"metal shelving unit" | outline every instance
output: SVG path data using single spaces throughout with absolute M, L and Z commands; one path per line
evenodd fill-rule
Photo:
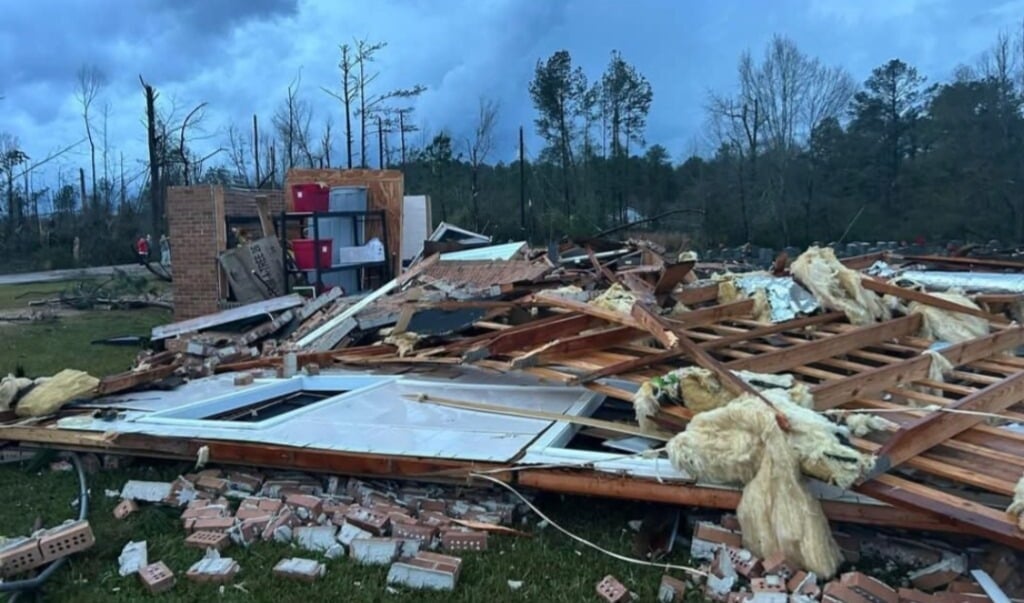
M 312 272 L 316 275 L 314 283 L 318 291 L 323 289 L 323 274 L 349 270 L 358 270 L 360 284 L 364 279 L 366 270 L 381 269 L 380 283 L 390 281 L 390 263 L 387 258 L 388 240 L 386 217 L 384 209 L 371 211 L 281 212 L 279 230 L 286 274 L 290 276 L 295 274 Z M 381 261 L 340 264 L 322 267 L 319 250 L 320 238 L 320 220 L 330 218 L 353 218 L 353 240 L 359 240 L 360 226 L 365 233 L 368 219 L 372 219 L 380 225 L 380 239 L 385 251 L 385 258 Z M 305 229 L 311 223 L 314 246 L 314 269 L 300 269 L 288 260 L 288 224 L 298 222 L 301 228 Z M 286 287 L 289 292 L 292 288 L 291 278 L 286 278 Z M 346 291 L 346 294 L 357 293 Z

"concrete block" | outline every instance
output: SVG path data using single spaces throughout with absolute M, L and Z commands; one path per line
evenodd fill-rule
M 217 583 L 221 584 L 231 582 L 240 570 L 238 563 L 232 559 L 223 557 L 214 549 L 208 549 L 203 559 L 193 564 L 187 572 L 186 577 L 191 580 L 204 583 Z
M 350 555 L 353 560 L 365 565 L 387 565 L 393 562 L 398 558 L 400 546 L 400 540 L 392 538 L 359 538 L 352 541 L 350 548 Z
M 373 534 L 353 524 L 347 522 L 342 524 L 337 536 L 338 541 L 346 546 L 350 546 L 355 539 L 368 539 L 373 537 Z
M 420 552 L 416 557 L 394 563 L 389 570 L 387 577 L 387 584 L 416 589 L 443 590 L 450 591 L 455 589 L 461 566 L 461 559 L 454 557 L 424 552 Z
M 325 574 L 325 565 L 312 559 L 294 558 L 289 558 L 280 560 L 273 568 L 273 574 L 278 577 L 293 579 L 309 582 L 314 582 Z

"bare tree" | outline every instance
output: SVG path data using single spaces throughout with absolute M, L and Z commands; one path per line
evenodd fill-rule
M 163 232 L 162 228 L 164 215 L 163 200 L 163 184 L 161 178 L 161 159 L 163 152 L 161 147 L 162 143 L 158 135 L 158 127 L 156 113 L 156 101 L 158 94 L 154 87 L 146 82 L 140 74 L 140 82 L 143 87 L 146 104 L 147 143 L 148 147 L 150 183 L 150 200 L 152 228 L 155 235 Z
M 82 115 L 90 148 L 91 168 L 91 178 L 93 206 L 97 207 L 98 200 L 97 191 L 96 149 L 89 112 L 92 104 L 105 82 L 105 78 L 102 72 L 95 66 L 82 66 L 77 73 L 77 85 L 76 97 L 82 108 Z
M 348 44 L 342 44 L 340 48 L 341 52 L 341 59 L 339 63 L 339 68 L 341 72 L 341 92 L 337 93 L 322 87 L 326 93 L 340 101 L 343 105 L 345 121 L 344 120 L 346 148 L 346 157 L 348 170 L 353 167 L 353 147 L 354 139 L 351 120 L 353 103 L 356 97 L 357 81 L 353 72 L 356 66 L 356 60 L 351 48 Z
M 285 171 L 298 165 L 301 158 L 305 157 L 305 164 L 309 167 L 315 167 L 310 144 L 310 125 L 312 117 L 312 109 L 308 102 L 299 98 L 299 91 L 301 84 L 301 72 L 288 86 L 286 98 L 278 108 L 273 117 L 272 122 L 282 143 L 284 151 Z
M 0 170 L 5 176 L 7 188 L 8 231 L 13 232 L 20 224 L 22 216 L 21 207 L 21 202 L 16 193 L 14 168 L 27 162 L 29 158 L 19 147 L 19 143 L 17 138 L 7 133 L 0 133 Z
M 193 179 L 198 180 L 193 173 L 190 177 L 190 164 L 193 163 L 187 144 L 187 136 L 190 123 L 194 127 L 199 125 L 205 116 L 204 110 L 208 103 L 204 102 L 198 105 L 187 114 L 178 129 L 179 133 L 178 148 L 179 161 L 181 162 L 184 176 L 184 184 L 187 186 L 191 184 Z M 202 160 L 194 161 L 196 166 L 201 170 Z
M 474 228 L 479 229 L 481 225 L 479 207 L 479 178 L 480 168 L 486 161 L 494 146 L 494 131 L 497 120 L 499 106 L 497 101 L 481 97 L 478 102 L 478 112 L 473 137 L 465 139 L 465 145 L 471 169 L 471 207 L 473 214 Z
M 358 96 L 359 106 L 357 113 L 360 120 L 360 164 L 363 168 L 368 167 L 367 147 L 367 139 L 370 132 L 366 125 L 370 119 L 375 119 L 382 114 L 385 109 L 385 102 L 391 99 L 408 99 L 417 97 L 425 91 L 425 87 L 418 84 L 408 88 L 401 88 L 382 93 L 373 93 L 371 85 L 379 76 L 380 72 L 370 72 L 368 64 L 373 62 L 377 52 L 386 46 L 385 42 L 370 43 L 365 40 L 357 40 L 354 60 L 356 69 L 356 92 Z
M 411 107 L 400 108 L 395 110 L 398 118 L 400 139 L 401 163 L 404 166 L 406 162 L 407 154 L 406 134 L 418 131 L 419 127 L 412 122 L 411 115 L 414 109 Z
M 331 164 L 331 159 L 330 155 L 333 144 L 332 136 L 333 120 L 329 114 L 325 121 L 323 133 L 320 142 L 320 169 L 330 168 Z
M 234 168 L 236 181 L 246 186 L 250 185 L 249 168 L 249 163 L 250 151 L 248 147 L 247 136 L 241 133 L 234 124 L 229 124 L 227 131 L 227 136 L 228 152 L 231 163 Z

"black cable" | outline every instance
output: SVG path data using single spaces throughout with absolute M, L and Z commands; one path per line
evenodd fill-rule
M 53 574 L 67 563 L 68 557 L 62 557 L 52 563 L 34 578 L 10 582 L 0 582 L 0 592 L 14 592 L 8 603 L 15 601 L 21 592 L 37 589 L 45 583 Z M 77 472 L 80 487 L 79 496 L 79 513 L 78 520 L 85 520 L 88 512 L 88 491 L 84 468 L 77 453 L 70 453 L 70 459 Z

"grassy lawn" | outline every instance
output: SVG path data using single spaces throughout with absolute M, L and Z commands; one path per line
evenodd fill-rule
M 164 464 L 157 468 L 140 466 L 88 475 L 92 497 L 88 514 L 98 542 L 91 551 L 77 556 L 45 586 L 45 601 L 135 601 L 150 598 L 135 576 L 119 577 L 117 557 L 128 540 L 147 540 L 150 561 L 162 560 L 179 576 L 176 588 L 158 597 L 163 601 L 309 601 L 375 602 L 380 601 L 455 601 L 473 603 L 484 601 L 531 601 L 562 602 L 597 601 L 594 585 L 607 574 L 614 574 L 643 601 L 655 600 L 662 569 L 628 565 L 575 543 L 551 527 L 539 531 L 534 515 L 525 530 L 534 534 L 532 538 L 491 535 L 489 551 L 463 554 L 464 563 L 458 586 L 452 594 L 408 591 L 392 594 L 386 592 L 386 566 L 361 566 L 348 559 L 325 560 L 327 575 L 313 585 L 274 578 L 270 570 L 279 559 L 294 556 L 318 558 L 316 554 L 285 545 L 259 542 L 247 548 L 232 546 L 223 553 L 239 562 L 241 571 L 234 586 L 197 585 L 183 578 L 184 571 L 202 556 L 200 551 L 183 546 L 184 535 L 177 510 L 150 505 L 121 522 L 111 515 L 117 499 L 104 497 L 105 489 L 119 490 L 127 479 L 166 480 L 191 469 L 184 465 Z M 25 466 L 0 466 L 0 490 L 4 504 L 0 508 L 0 533 L 12 536 L 27 533 L 38 517 L 49 527 L 77 514 L 71 504 L 77 495 L 77 481 L 74 472 L 26 471 Z M 643 517 L 642 505 L 591 499 L 545 496 L 538 500 L 540 508 L 565 527 L 610 550 L 629 555 L 633 534 L 627 530 L 626 521 Z M 506 581 L 523 581 L 523 587 L 513 592 Z M 684 556 L 676 551 L 670 561 L 684 564 Z M 701 601 L 695 592 L 691 601 Z
M 20 367 L 26 375 L 34 377 L 52 374 L 66 368 L 81 369 L 99 377 L 128 369 L 139 348 L 91 344 L 93 340 L 126 335 L 148 336 L 152 326 L 171 321 L 171 312 L 160 309 L 140 309 L 121 311 L 96 310 L 62 313 L 55 321 L 27 322 L 0 322 L 0 375 L 14 372 Z M 0 310 L 8 311 L 28 310 L 28 301 L 55 297 L 68 283 L 35 283 L 32 284 L 0 286 Z

